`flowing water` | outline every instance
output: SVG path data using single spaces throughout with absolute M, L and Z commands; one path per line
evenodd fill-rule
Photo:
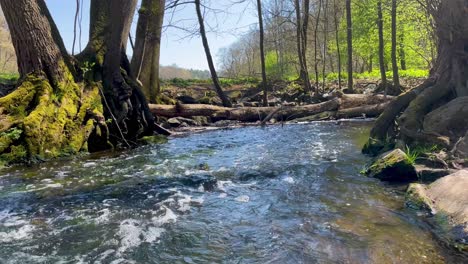
M 370 124 L 359 122 L 319 123 L 259 128 L 255 127 L 209 132 L 171 139 L 167 144 L 144 147 L 127 152 L 63 161 L 50 162 L 27 168 L 13 168 L 3 171 L 0 177 L 0 263 L 445 263 L 466 263 L 468 259 L 441 245 L 434 238 L 428 227 L 416 213 L 403 208 L 403 190 L 363 176 L 358 173 L 369 159 L 359 153 Z

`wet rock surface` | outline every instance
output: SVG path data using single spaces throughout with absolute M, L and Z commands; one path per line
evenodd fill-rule
M 400 149 L 397 149 L 384 153 L 376 158 L 371 165 L 366 168 L 365 174 L 370 177 L 376 178 L 384 181 L 399 182 L 409 182 L 414 181 L 418 179 L 416 171 L 414 166 L 409 160 L 408 156 Z

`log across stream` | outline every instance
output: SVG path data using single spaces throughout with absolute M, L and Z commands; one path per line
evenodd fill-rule
M 307 105 L 297 106 L 259 107 L 248 107 L 230 108 L 218 106 L 201 104 L 171 105 L 162 105 L 150 104 L 150 110 L 154 115 L 167 118 L 180 117 L 190 118 L 196 116 L 204 116 L 209 117 L 215 120 L 234 120 L 244 122 L 251 122 L 262 121 L 266 119 L 275 117 L 279 120 L 287 121 L 297 119 L 310 117 L 311 121 L 315 120 L 366 117 L 375 117 L 381 114 L 385 108 L 395 97 L 390 96 L 354 94 L 340 96 L 321 103 Z

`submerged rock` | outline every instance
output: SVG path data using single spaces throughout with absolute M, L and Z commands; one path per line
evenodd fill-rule
M 468 250 L 468 170 L 461 170 L 457 172 L 442 178 L 429 185 L 414 183 L 409 186 L 406 197 L 406 205 L 412 208 L 422 210 L 426 210 L 436 215 L 437 222 L 440 224 L 443 230 L 448 230 L 450 238 L 455 242 L 455 245 L 463 250 Z
M 381 155 L 366 169 L 365 173 L 367 176 L 376 178 L 385 181 L 403 182 L 407 182 L 414 181 L 418 179 L 416 171 L 414 166 L 410 161 L 408 157 L 403 151 L 399 149 L 395 149 L 395 150 L 387 152 Z

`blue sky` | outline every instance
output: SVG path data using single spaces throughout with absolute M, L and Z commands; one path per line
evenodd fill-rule
M 250 28 L 256 26 L 257 20 L 255 11 L 255 7 L 252 3 L 241 5 L 232 5 L 230 0 L 212 0 L 209 4 L 215 11 L 208 12 L 205 19 L 207 24 L 207 29 L 213 31 L 208 34 L 209 43 L 216 61 L 219 49 L 230 45 Z M 161 65 L 168 65 L 176 64 L 180 67 L 198 69 L 208 69 L 204 52 L 201 40 L 198 36 L 188 37 L 188 33 L 175 27 L 170 26 L 165 28 L 162 38 L 161 53 Z M 49 9 L 61 33 L 68 51 L 71 51 L 73 40 L 73 27 L 75 11 L 75 1 L 71 0 L 46 0 Z M 170 21 L 178 27 L 193 28 L 197 25 L 194 4 L 189 4 L 181 7 L 173 14 L 167 14 L 165 18 L 165 25 L 169 25 Z M 83 49 L 86 45 L 88 37 L 89 13 L 90 0 L 83 0 L 82 29 L 81 45 Z M 135 28 L 138 17 L 135 15 L 133 23 L 133 31 Z M 79 45 L 76 43 L 75 50 L 79 50 Z

